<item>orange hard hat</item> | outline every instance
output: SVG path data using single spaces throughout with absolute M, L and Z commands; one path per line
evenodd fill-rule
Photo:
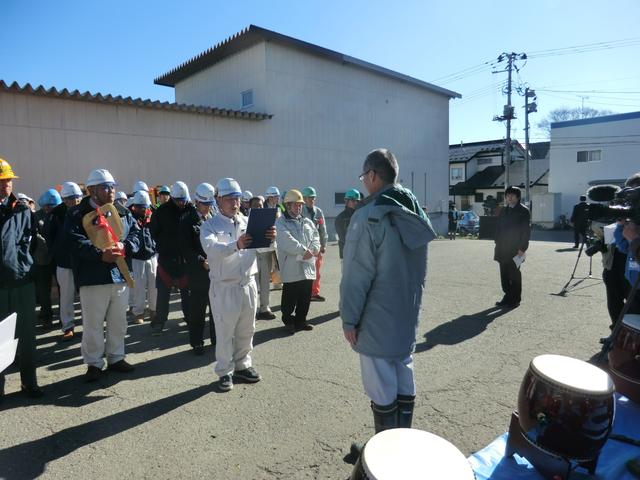
M 19 178 L 19 177 L 15 175 L 10 164 L 5 160 L 1 158 L 0 159 L 0 180 L 9 179 Z

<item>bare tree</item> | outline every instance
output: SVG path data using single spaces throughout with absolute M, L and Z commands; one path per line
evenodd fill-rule
M 588 107 L 582 108 L 576 108 L 563 107 L 552 110 L 545 119 L 537 123 L 537 128 L 543 131 L 548 139 L 550 138 L 551 128 L 551 123 L 588 118 L 610 115 L 616 113 L 609 110 L 600 110 Z

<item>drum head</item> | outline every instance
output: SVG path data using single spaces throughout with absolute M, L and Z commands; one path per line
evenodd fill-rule
M 440 437 L 422 430 L 401 428 L 388 430 L 378 433 L 367 442 L 362 455 L 362 462 L 364 470 L 371 480 L 409 479 L 423 479 L 474 480 L 475 476 L 469 463 L 465 457 L 454 445 Z
M 609 375 L 604 371 L 586 362 L 574 358 L 558 355 L 546 354 L 535 357 L 531 362 L 531 370 L 545 379 L 562 387 L 582 393 L 595 395 L 610 394 L 614 393 L 614 385 Z
M 632 329 L 637 331 L 640 332 L 640 315 L 636 314 L 626 314 L 623 318 L 622 322 L 627 326 Z

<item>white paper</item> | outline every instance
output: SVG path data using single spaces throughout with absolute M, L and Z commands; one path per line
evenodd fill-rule
M 296 258 L 297 261 L 304 262 L 315 265 L 315 261 L 317 259 L 313 256 L 309 257 L 311 258 L 305 259 L 304 260 L 303 255 L 297 255 Z
M 15 312 L 0 322 L 0 372 L 7 368 L 7 367 L 13 363 L 15 356 L 18 340 L 14 338 L 15 334 L 16 316 Z
M 614 234 L 617 226 L 617 223 L 612 223 L 614 224 L 607 225 L 603 227 L 604 235 L 604 241 L 605 245 L 609 245 L 615 242 Z
M 514 256 L 513 259 L 514 262 L 518 268 L 520 267 L 523 262 L 524 262 L 526 257 L 526 253 L 523 253 L 521 256 L 519 255 Z

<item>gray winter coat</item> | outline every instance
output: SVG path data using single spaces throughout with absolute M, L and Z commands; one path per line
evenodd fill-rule
M 345 242 L 342 280 L 340 286 L 340 312 L 344 330 L 357 329 L 358 335 L 354 350 L 367 356 L 390 359 L 404 359 L 414 351 L 417 326 L 427 271 L 427 245 L 436 235 L 429 220 L 410 191 L 399 185 L 392 185 L 368 198 L 352 217 Z
M 314 280 L 316 277 L 315 263 L 304 262 L 297 259 L 298 256 L 304 254 L 306 250 L 316 253 L 320 250 L 320 241 L 318 231 L 311 220 L 301 216 L 297 219 L 292 218 L 286 213 L 278 218 L 275 223 L 277 235 L 277 255 L 279 263 L 282 282 L 289 283 L 304 280 Z

